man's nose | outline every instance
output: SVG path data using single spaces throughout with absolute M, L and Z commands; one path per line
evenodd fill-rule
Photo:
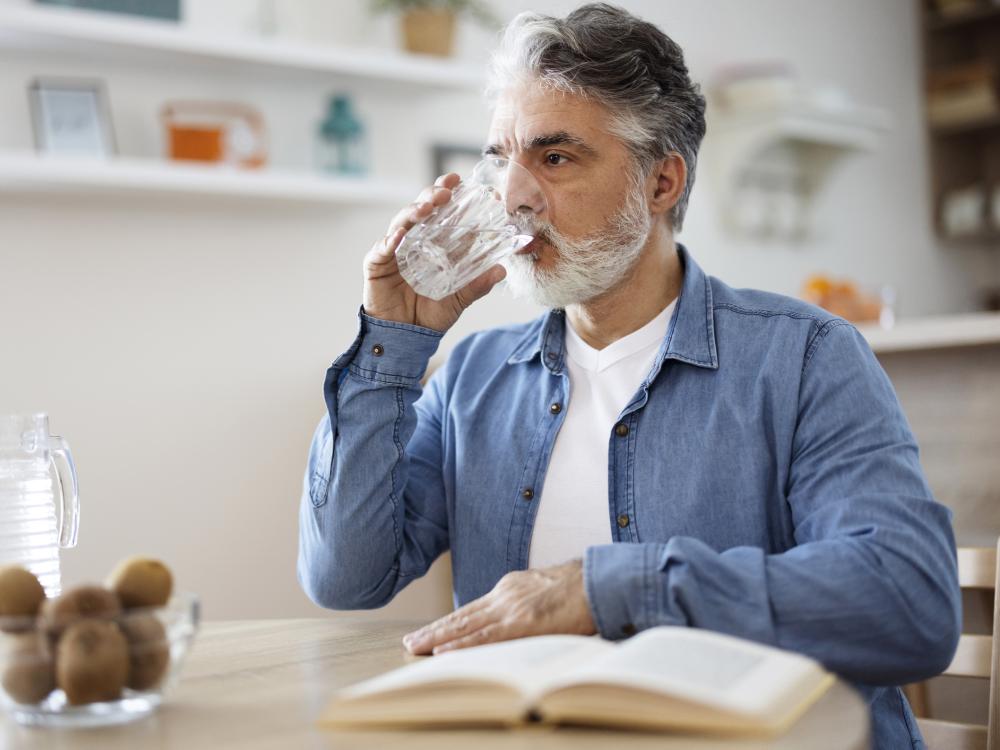
M 533 215 L 539 215 L 544 212 L 546 205 L 545 197 L 537 181 L 528 170 L 512 161 L 507 169 L 506 192 L 506 210 L 510 216 L 518 213 L 529 212 Z

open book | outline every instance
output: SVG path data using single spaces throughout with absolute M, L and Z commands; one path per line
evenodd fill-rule
M 786 730 L 833 682 L 833 677 L 814 661 L 803 656 L 705 630 L 657 626 L 617 645 L 596 637 L 547 635 L 459 650 L 424 659 L 339 691 L 319 723 L 339 727 L 404 727 L 488 724 L 509 725 L 535 721 L 639 728 L 768 735 Z

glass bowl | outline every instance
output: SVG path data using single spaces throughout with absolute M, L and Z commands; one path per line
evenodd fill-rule
M 123 668 L 127 670 L 127 684 L 113 700 L 103 696 L 94 702 L 80 703 L 86 697 L 79 697 L 75 706 L 58 685 L 56 674 L 65 675 L 64 665 L 57 663 L 57 654 L 66 652 L 57 646 L 58 636 L 38 628 L 34 617 L 0 617 L 0 702 L 12 718 L 20 724 L 32 726 L 81 727 L 119 724 L 139 719 L 153 712 L 178 679 L 182 663 L 199 625 L 200 607 L 196 595 L 178 592 L 164 607 L 128 609 L 112 621 L 123 636 L 129 663 L 127 669 L 121 665 L 121 639 L 114 638 L 118 645 L 115 657 L 119 677 Z M 99 674 L 104 667 L 94 667 L 88 662 L 90 672 Z M 64 632 L 68 632 L 73 623 L 68 623 Z

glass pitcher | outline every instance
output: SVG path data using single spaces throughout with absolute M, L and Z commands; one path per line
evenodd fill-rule
M 48 597 L 58 596 L 61 591 L 59 549 L 76 546 L 79 520 L 79 506 L 76 470 L 68 444 L 63 438 L 49 434 L 47 414 L 0 416 L 0 565 L 17 564 L 37 575 Z

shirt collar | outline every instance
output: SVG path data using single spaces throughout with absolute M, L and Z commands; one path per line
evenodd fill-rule
M 652 376 L 658 371 L 664 359 L 671 359 L 709 369 L 719 369 L 714 326 L 713 304 L 710 280 L 681 243 L 676 243 L 684 274 L 682 288 L 666 336 L 655 361 Z M 561 373 L 565 363 L 564 331 L 565 319 L 563 309 L 553 309 L 528 329 L 525 336 L 508 360 L 509 365 L 527 362 L 540 355 L 543 363 L 554 374 Z
M 652 360 L 663 343 L 676 304 L 674 299 L 670 304 L 645 325 L 599 349 L 592 348 L 576 331 L 569 317 L 565 315 L 565 344 L 568 363 L 595 375 L 617 366 L 624 361 L 632 359 L 642 352 L 642 361 Z

